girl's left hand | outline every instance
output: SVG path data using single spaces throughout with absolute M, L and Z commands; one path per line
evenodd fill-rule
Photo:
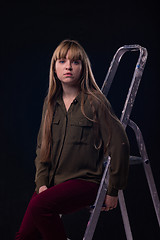
M 39 188 L 39 193 L 40 193 L 48 189 L 47 186 L 44 185 Z
M 102 207 L 102 211 L 108 211 L 113 209 L 117 207 L 118 201 L 118 196 L 115 197 L 115 196 L 106 195 L 105 200 L 104 204 L 105 202 L 105 207 Z

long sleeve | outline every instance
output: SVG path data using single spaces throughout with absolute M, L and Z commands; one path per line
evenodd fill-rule
M 115 116 L 111 117 L 110 126 L 109 125 L 110 130 L 111 131 L 109 131 L 105 118 L 105 114 L 101 113 L 100 116 L 100 128 L 104 146 L 107 144 L 108 138 L 108 132 L 110 132 L 110 136 L 111 136 L 109 144 L 107 151 L 107 155 L 110 155 L 111 159 L 110 169 L 109 176 L 109 181 L 108 190 L 107 194 L 113 196 L 117 196 L 118 192 L 118 190 L 123 189 L 125 188 L 127 184 L 129 165 L 129 144 L 127 136 L 125 131 L 122 125 L 119 120 Z
M 36 154 L 37 155 L 35 159 L 36 172 L 35 177 L 36 188 L 36 192 L 38 192 L 40 187 L 44 185 L 48 186 L 49 182 L 48 180 L 49 168 L 49 164 L 41 162 L 40 155 L 41 144 L 42 138 L 42 131 L 44 119 L 45 109 L 45 105 L 44 103 L 43 109 L 42 118 L 40 127 L 37 139 L 37 143 Z

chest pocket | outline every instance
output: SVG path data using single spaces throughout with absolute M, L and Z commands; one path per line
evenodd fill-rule
M 92 122 L 85 118 L 80 118 L 82 119 L 75 119 L 70 121 L 70 125 L 68 131 L 69 129 L 68 136 L 68 142 L 75 143 L 75 144 L 82 143 L 89 144 L 91 140 L 92 126 L 93 125 Z
M 61 130 L 60 123 L 60 118 L 54 117 L 53 121 L 52 122 L 52 135 L 53 143 L 59 141 L 61 138 L 61 133 L 60 128 Z

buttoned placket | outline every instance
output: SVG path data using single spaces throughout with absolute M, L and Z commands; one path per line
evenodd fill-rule
M 78 103 L 77 99 L 75 98 L 71 104 L 68 110 L 69 111 L 67 111 L 64 103 L 62 99 L 59 103 L 59 106 L 64 113 L 65 115 L 65 123 L 63 133 L 64 131 L 63 138 L 61 143 L 61 147 L 58 154 L 57 161 L 56 161 L 54 170 L 53 177 L 53 179 L 56 174 L 56 171 L 58 167 L 62 153 L 65 142 L 67 130 L 68 124 L 68 115 L 70 115 L 73 110 L 74 105 Z

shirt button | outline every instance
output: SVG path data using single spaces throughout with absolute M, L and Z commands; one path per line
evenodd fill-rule
M 76 104 L 78 102 L 77 99 L 74 99 L 73 103 Z

